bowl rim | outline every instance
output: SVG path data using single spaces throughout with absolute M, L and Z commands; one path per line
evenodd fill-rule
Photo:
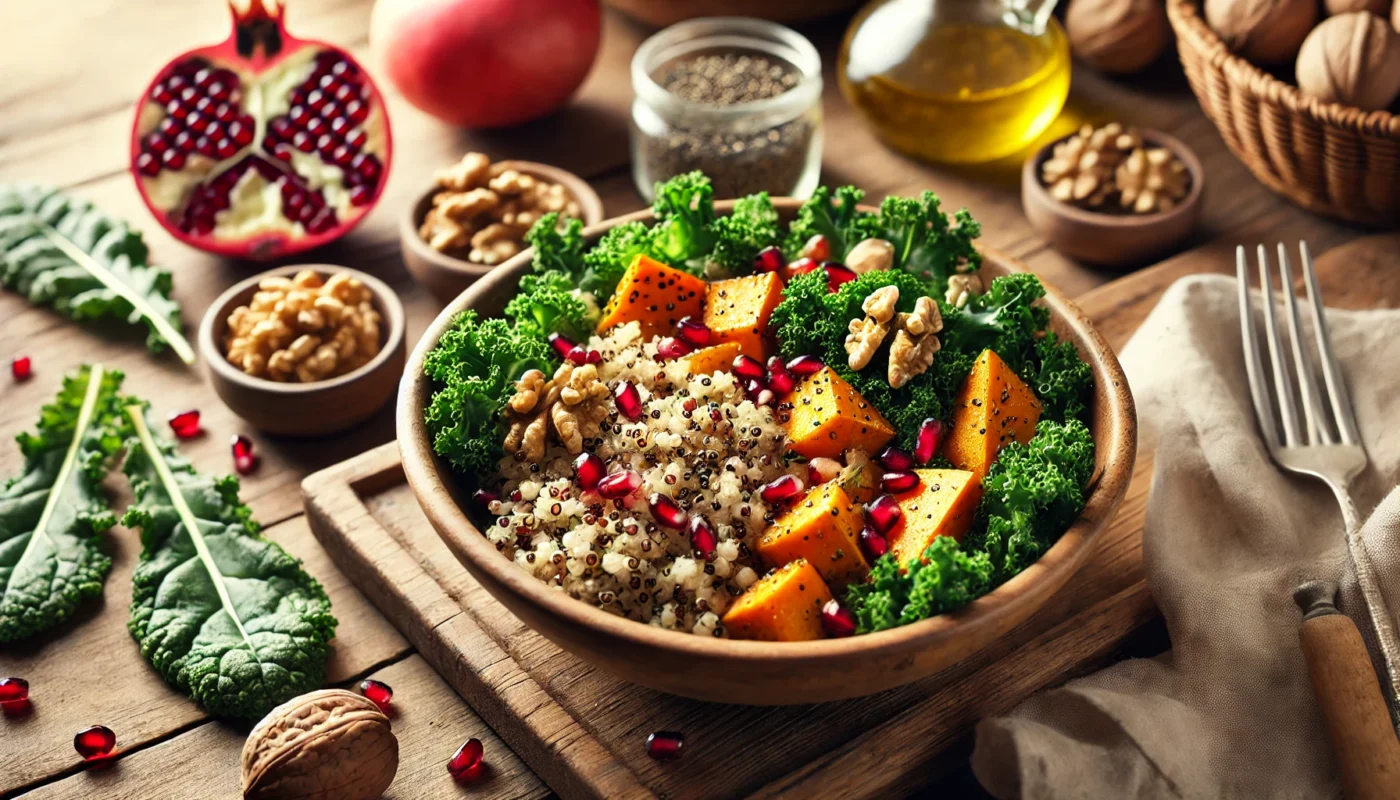
M 441 190 L 434 181 L 400 214 L 399 233 L 402 244 L 420 258 L 432 263 L 435 267 L 473 278 L 479 278 L 508 263 L 510 259 L 497 265 L 478 264 L 437 251 L 424 242 L 417 232 L 433 197 Z M 492 162 L 491 166 L 509 168 L 562 185 L 579 204 L 581 219 L 586 228 L 603 222 L 603 205 L 600 197 L 588 182 L 574 173 L 557 166 L 525 160 L 507 159 Z
M 1026 604 L 1039 603 L 1063 586 L 1087 558 L 1092 545 L 1125 495 L 1136 455 L 1137 429 L 1135 406 L 1118 358 L 1084 313 L 1057 289 L 1045 282 L 1048 304 L 1066 337 L 1091 351 L 1081 354 L 1109 384 L 1101 388 L 1112 410 L 1105 417 L 1107 427 L 1096 440 L 1096 468 L 1083 511 L 1041 559 L 962 609 L 889 630 L 836 639 L 781 643 L 695 636 L 619 617 L 550 589 L 506 558 L 483 536 L 453 498 L 449 484 L 451 471 L 433 454 L 417 397 L 431 386 L 422 369 L 425 356 L 456 317 L 488 293 L 495 281 L 478 281 L 447 305 L 429 326 L 407 360 L 396 407 L 397 436 L 404 473 L 424 513 L 457 558 L 489 573 L 491 581 L 542 612 L 562 618 L 562 622 L 611 642 L 666 651 L 671 655 L 716 659 L 739 664 L 838 663 L 877 651 L 886 654 L 919 651 L 952 641 L 973 626 L 993 628 Z M 593 225 L 583 232 L 590 241 L 618 224 L 653 219 L 650 208 Z M 1028 271 L 1022 263 L 995 249 L 979 246 L 980 251 L 1013 271 Z M 531 257 L 529 248 L 501 265 L 503 275 L 522 266 Z M 801 207 L 801 199 L 773 198 L 781 213 Z M 733 200 L 715 202 L 717 214 L 729 213 Z
M 301 395 L 328 390 L 356 382 L 384 367 L 403 344 L 406 334 L 406 316 L 401 300 L 389 286 L 374 276 L 353 268 L 332 264 L 309 263 L 283 266 L 264 271 L 238 282 L 219 295 L 208 307 L 201 321 L 198 333 L 198 347 L 210 369 L 220 378 L 252 390 L 278 395 Z M 372 300 L 381 314 L 382 324 L 387 330 L 379 354 L 353 371 L 337 377 L 310 383 L 274 381 L 249 375 L 229 363 L 215 335 L 216 329 L 225 324 L 234 303 L 248 299 L 239 297 L 254 290 L 264 278 L 291 276 L 307 268 L 323 273 L 330 271 L 343 272 L 362 281 L 371 291 Z
M 1052 155 L 1054 147 L 1077 134 L 1076 130 L 1050 141 L 1024 162 L 1022 170 L 1023 191 L 1031 193 L 1056 214 L 1084 225 L 1125 230 L 1141 229 L 1151 226 L 1166 226 L 1182 217 L 1194 214 L 1203 197 L 1205 178 L 1204 169 L 1195 153 L 1180 140 L 1162 131 L 1144 128 L 1135 128 L 1145 141 L 1168 149 L 1184 163 L 1191 175 L 1192 184 L 1184 200 L 1168 211 L 1145 214 L 1113 214 L 1080 208 L 1052 197 L 1040 179 L 1039 168 Z

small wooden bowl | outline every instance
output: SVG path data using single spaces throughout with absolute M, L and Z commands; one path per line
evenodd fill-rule
M 400 229 L 402 257 L 411 275 L 442 302 L 449 302 L 476 280 L 497 267 L 475 263 L 438 252 L 421 239 L 418 230 L 432 204 L 432 197 L 440 190 L 435 186 L 430 188 L 401 216 Z M 580 207 L 581 218 L 585 226 L 595 225 L 603 219 L 603 206 L 598 193 L 579 176 L 560 168 L 536 162 L 508 160 L 497 162 L 492 166 L 512 169 L 552 183 L 562 184 Z
M 1191 176 L 1191 186 L 1185 200 L 1169 211 L 1151 214 L 1124 214 L 1090 211 L 1056 200 L 1039 179 L 1041 165 L 1051 156 L 1054 147 L 1068 136 L 1049 143 L 1024 163 L 1022 176 L 1022 199 L 1024 212 L 1034 230 L 1062 254 L 1089 264 L 1116 268 L 1145 264 L 1165 254 L 1187 237 L 1198 222 L 1202 206 L 1204 175 L 1201 164 L 1192 151 L 1176 138 L 1157 131 L 1141 130 L 1144 141 L 1170 150 L 1185 164 Z
M 323 263 L 280 267 L 246 279 L 221 294 L 204 314 L 198 334 L 198 346 L 208 369 L 210 381 L 219 397 L 232 411 L 263 432 L 281 435 L 315 437 L 342 431 L 366 420 L 394 397 L 406 358 L 405 311 L 395 292 L 378 278 L 353 269 Z M 345 375 L 312 383 L 284 383 L 251 376 L 228 362 L 223 349 L 229 314 L 237 307 L 248 303 L 265 277 L 289 277 L 306 268 L 326 274 L 344 272 L 362 281 L 371 291 L 375 308 L 381 315 L 381 350 L 370 362 Z

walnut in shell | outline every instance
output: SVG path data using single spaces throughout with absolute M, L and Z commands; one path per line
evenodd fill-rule
M 380 797 L 393 781 L 398 765 L 398 744 L 387 717 L 367 698 L 346 690 L 335 689 L 310 692 L 276 707 L 252 729 L 242 751 L 243 798 L 250 800 L 371 800 Z
M 1257 64 L 1269 65 L 1288 62 L 1298 55 L 1299 49 L 1318 19 L 1318 5 L 1316 0 L 1205 0 L 1204 13 L 1206 21 L 1232 51 Z
M 1155 61 L 1166 49 L 1171 39 L 1170 26 L 1162 0 L 1072 0 L 1066 12 L 1066 31 L 1073 52 L 1091 66 L 1102 72 L 1112 74 L 1130 74 L 1140 71 Z
M 1347 104 L 1370 110 L 1387 108 L 1400 94 L 1400 37 L 1385 20 L 1366 12 L 1350 12 L 1326 19 L 1309 35 L 1298 54 L 1297 77 L 1299 88 L 1306 94 L 1323 100 Z

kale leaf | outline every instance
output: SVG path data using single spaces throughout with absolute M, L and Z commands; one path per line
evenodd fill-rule
M 790 226 L 783 249 L 789 260 L 799 257 L 803 246 L 812 236 L 821 235 L 827 239 L 832 259 L 842 261 L 853 246 L 866 239 L 883 235 L 877 215 L 859 210 L 858 206 L 865 192 L 852 186 L 839 187 L 833 191 L 829 187 L 819 186 L 808 201 L 802 205 Z
M 566 272 L 551 270 L 546 272 L 526 274 L 520 281 L 519 292 L 505 307 L 504 314 L 515 321 L 522 335 L 544 339 L 553 333 L 559 333 L 576 342 L 584 342 L 591 335 L 599 315 L 593 296 L 574 290 L 574 280 Z
M 66 378 L 56 399 L 42 408 L 36 432 L 17 437 L 25 460 L 24 473 L 6 483 L 0 494 L 0 644 L 23 639 L 67 621 L 83 600 L 99 596 L 112 561 L 100 550 L 101 533 L 116 523 L 99 485 L 108 463 L 121 444 L 111 431 L 120 409 L 117 395 L 123 373 L 98 366 L 87 367 Z
M 918 276 L 931 285 L 931 296 L 942 298 L 946 292 L 948 278 L 958 272 L 973 272 L 980 266 L 983 259 L 972 243 L 981 233 L 980 226 L 965 208 L 955 213 L 953 225 L 941 210 L 939 196 L 926 190 L 919 198 L 886 197 L 880 207 L 878 236 L 894 245 L 894 266 Z
M 875 562 L 866 581 L 852 585 L 847 589 L 846 605 L 856 617 L 859 632 L 866 633 L 889 629 L 959 609 L 991 588 L 992 567 L 987 553 L 966 551 L 951 537 L 939 536 L 926 548 L 922 559 L 902 569 L 893 554 L 885 554 Z
M 0 185 L 0 284 L 21 294 L 34 304 L 47 304 L 77 320 L 111 317 L 132 324 L 144 323 L 148 329 L 147 347 L 157 353 L 168 344 L 186 364 L 194 363 L 195 353 L 180 331 L 182 324 L 179 306 L 170 299 L 171 273 L 147 264 L 148 253 L 140 234 L 123 222 L 106 215 L 88 202 L 40 185 Z
M 665 182 L 656 184 L 653 210 L 657 223 L 652 230 L 651 249 L 653 256 L 664 263 L 679 268 L 685 267 L 696 274 L 701 274 L 706 258 L 714 248 L 717 236 L 714 226 L 716 219 L 713 202 L 713 186 L 703 172 L 695 171 L 676 176 Z
M 940 335 L 944 348 L 980 353 L 984 349 L 991 348 L 1019 375 L 1026 378 L 1038 361 L 1036 341 L 1049 322 L 1049 310 L 1035 302 L 1045 295 L 1044 287 L 1034 273 L 1020 272 L 996 277 L 985 294 L 972 298 L 963 309 L 944 308 L 944 330 Z
M 709 256 L 709 264 L 718 272 L 731 277 L 751 274 L 758 253 L 768 247 L 780 244 L 782 239 L 777 212 L 766 191 L 736 200 L 730 215 L 718 217 L 713 224 L 717 237 L 712 251 Z
M 533 248 L 532 265 L 535 272 L 559 271 L 571 275 L 577 275 L 583 269 L 585 243 L 582 234 L 582 222 L 574 218 L 561 223 L 562 216 L 557 212 L 551 212 L 542 216 L 525 234 L 524 241 Z
M 1088 405 L 1093 387 L 1093 373 L 1089 364 L 1082 359 L 1072 341 L 1060 341 L 1052 331 L 1035 344 L 1040 367 L 1035 373 L 1025 376 L 1042 403 L 1042 418 L 1060 422 L 1072 419 L 1087 420 Z
M 128 456 L 125 468 L 136 500 L 123 517 L 123 525 L 140 529 L 143 548 L 133 578 L 133 597 L 128 627 L 141 652 L 169 684 L 191 696 L 213 715 L 257 719 L 285 700 L 322 686 L 329 648 L 337 623 L 324 588 L 278 545 L 260 535 L 249 508 L 239 500 L 237 479 L 199 476 L 169 441 L 155 439 L 140 405 L 127 407 Z

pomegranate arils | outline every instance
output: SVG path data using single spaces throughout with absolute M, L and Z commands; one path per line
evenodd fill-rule
M 690 316 L 685 316 L 677 323 L 676 328 L 679 337 L 692 346 L 698 348 L 707 346 L 711 343 L 712 337 L 711 329 L 702 322 Z
M 818 262 L 829 260 L 831 257 L 831 252 L 829 240 L 824 235 L 816 234 L 809 238 L 804 244 L 801 251 L 802 256 Z
M 606 499 L 620 499 L 627 496 L 637 489 L 641 487 L 643 480 L 640 474 L 632 470 L 628 469 L 607 476 L 599 481 L 596 487 L 599 494 Z
M 762 499 L 765 503 L 774 504 L 788 502 L 801 495 L 803 488 L 802 482 L 794 476 L 789 474 L 780 477 L 762 487 L 759 492 Z
M 671 497 L 660 493 L 653 493 L 648 499 L 648 507 L 652 515 L 662 527 L 679 530 L 684 527 L 687 521 L 687 516 Z
M 766 378 L 766 372 L 762 364 L 757 360 L 745 354 L 741 354 L 734 359 L 731 366 L 733 373 L 741 378 L 748 380 L 761 380 Z
M 760 399 L 764 392 L 767 392 L 771 397 L 772 393 L 768 388 L 766 382 L 760 378 L 754 378 L 746 381 L 744 385 L 745 395 L 756 404 L 762 405 Z
M 893 496 L 886 494 L 877 498 L 866 507 L 866 515 L 872 527 L 881 534 L 888 534 L 902 518 L 903 512 L 897 501 Z
M 794 375 L 804 377 L 817 373 L 824 367 L 824 363 L 818 357 L 810 355 L 801 355 L 787 362 L 786 367 L 788 371 Z
M 613 392 L 618 411 L 629 420 L 634 421 L 640 419 L 644 411 L 638 390 L 635 385 L 628 381 L 622 381 Z
M 767 363 L 768 386 L 779 396 L 786 396 L 795 388 L 796 380 L 788 370 L 781 358 L 777 356 L 772 356 Z
M 479 489 L 471 495 L 472 502 L 483 510 L 490 510 L 491 504 L 500 500 L 500 496 L 495 492 L 484 489 Z
M 573 465 L 576 479 L 580 487 L 586 490 L 590 490 L 596 488 L 605 475 L 605 465 L 597 455 L 590 453 L 583 453 L 574 460 Z
M 859 541 L 861 547 L 868 561 L 873 562 L 885 554 L 888 550 L 888 542 L 884 536 L 872 527 L 867 525 L 861 531 Z
M 563 357 L 571 363 L 580 366 L 586 364 L 587 360 L 587 354 L 585 349 L 581 346 L 575 346 Z
M 657 350 L 658 356 L 663 359 L 671 360 L 683 357 L 689 355 L 692 351 L 691 346 L 681 339 L 673 337 L 664 337 L 658 341 Z
M 18 382 L 27 381 L 32 375 L 32 362 L 30 356 L 17 356 L 12 358 L 10 366 L 13 379 Z
M 360 691 L 365 697 L 373 702 L 383 711 L 387 711 L 392 700 L 393 692 L 392 688 L 383 682 L 372 679 L 366 679 L 359 684 Z
M 243 435 L 235 435 L 231 441 L 231 448 L 235 469 L 240 475 L 247 475 L 254 471 L 259 461 L 254 451 L 252 441 Z
M 181 412 L 174 412 L 168 418 L 168 423 L 178 439 L 187 440 L 194 438 L 200 434 L 200 412 L 194 409 Z
M 760 251 L 755 258 L 754 267 L 755 272 L 764 273 L 777 272 L 786 266 L 786 261 L 779 247 L 769 246 Z
M 938 450 L 942 435 L 942 422 L 935 418 L 929 418 L 922 422 L 918 431 L 914 453 L 915 460 L 920 464 L 926 464 L 933 459 Z
M 111 755 L 116 743 L 115 733 L 110 728 L 100 725 L 94 725 L 78 732 L 74 737 L 74 746 L 79 755 L 88 760 L 100 759 Z
M 0 678 L 0 709 L 9 715 L 27 710 L 29 703 L 29 685 L 26 679 L 14 677 Z
M 800 258 L 790 264 L 788 268 L 788 273 L 790 277 L 794 277 L 812 272 L 818 268 L 819 262 L 810 258 Z
M 646 742 L 646 752 L 652 758 L 659 761 L 668 761 L 680 758 L 684 751 L 684 734 L 676 731 L 655 731 L 648 736 Z
M 850 610 L 845 608 L 836 600 L 832 599 L 823 606 L 821 614 L 822 627 L 829 638 L 844 638 L 855 634 L 857 627 L 857 622 L 855 616 Z
M 471 738 L 461 745 L 449 761 L 447 767 L 449 772 L 456 782 L 470 782 L 481 776 L 484 763 L 484 747 L 479 739 Z
M 881 487 L 885 492 L 900 493 L 911 490 L 919 484 L 919 478 L 917 474 L 911 471 L 894 471 L 885 473 L 881 479 Z
M 690 542 L 692 550 L 697 553 L 706 561 L 714 561 L 716 554 L 718 539 L 708 522 L 703 517 L 697 516 L 691 519 L 689 527 Z
M 888 471 L 905 471 L 911 469 L 914 464 L 913 456 L 906 451 L 890 445 L 880 452 L 876 457 L 876 461 Z
M 561 358 L 567 358 L 569 354 L 577 345 L 565 336 L 557 333 L 552 333 L 547 338 L 548 342 L 551 346 Z
M 842 464 L 834 459 L 824 457 L 817 457 L 810 460 L 808 464 L 808 483 L 813 486 L 821 484 L 836 478 L 842 470 Z
M 828 293 L 834 293 L 839 290 L 840 286 L 855 279 L 857 276 L 855 272 L 846 266 L 836 263 L 827 263 L 822 266 L 827 275 L 828 281 Z

